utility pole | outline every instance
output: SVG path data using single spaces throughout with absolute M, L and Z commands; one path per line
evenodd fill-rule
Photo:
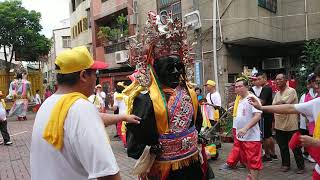
M 216 24 L 217 16 L 217 0 L 213 0 L 213 39 L 212 37 L 213 41 L 213 57 L 214 67 L 213 65 L 214 69 L 214 75 L 216 84 L 216 88 L 219 92 L 219 85 L 218 70 L 217 53 L 217 46 L 216 42 L 217 32 L 217 28 L 216 30 L 217 26 Z
M 195 73 L 196 83 L 201 86 L 203 85 L 203 67 L 202 50 L 202 31 L 201 26 L 199 29 L 195 29 L 194 32 L 196 39 L 195 57 Z M 199 0 L 193 0 L 193 9 L 194 11 L 199 10 L 200 13 L 199 6 Z M 200 21 L 202 20 L 200 19 L 199 19 Z

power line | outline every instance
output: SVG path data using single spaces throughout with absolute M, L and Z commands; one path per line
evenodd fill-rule
M 234 20 L 248 20 L 265 19 L 279 18 L 290 17 L 300 16 L 311 15 L 315 15 L 320 14 L 320 12 L 316 12 L 312 13 L 306 13 L 296 14 L 292 14 L 277 16 L 265 16 L 251 17 L 235 18 L 222 18 L 221 21 Z M 204 19 L 202 20 L 209 21 L 213 21 L 214 19 Z M 219 19 L 215 19 L 215 22 L 216 21 L 220 20 Z

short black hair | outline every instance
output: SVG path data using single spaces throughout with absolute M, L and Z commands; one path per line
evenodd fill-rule
M 58 84 L 63 85 L 61 84 L 65 85 L 72 86 L 78 83 L 80 79 L 80 71 L 76 72 L 67 74 L 63 74 L 57 73 L 56 77 Z M 89 69 L 85 72 L 91 73 L 92 72 L 96 72 L 94 71 L 90 69 Z M 57 67 L 54 69 L 59 70 L 60 70 L 60 67 L 58 65 L 54 65 Z
M 314 73 L 315 75 L 319 77 L 320 77 L 320 65 L 319 65 L 315 68 Z
M 41 90 L 36 90 L 36 93 L 39 93 L 40 91 Z
M 202 89 L 198 87 L 197 88 L 196 86 L 195 91 L 199 90 L 200 92 L 201 93 L 202 93 Z
M 256 75 L 256 77 L 261 76 L 265 79 L 267 79 L 267 75 L 263 72 L 258 72 Z
M 284 79 L 287 80 L 288 80 L 288 76 L 284 73 L 278 73 L 277 76 L 281 74 L 282 74 Z
M 116 87 L 115 88 L 117 93 L 122 93 L 122 92 L 125 88 L 122 86 L 116 85 Z
M 17 73 L 16 76 L 17 79 L 22 79 L 22 73 Z
M 235 81 L 237 82 L 235 83 L 240 82 L 242 81 L 244 86 L 248 87 L 249 83 L 248 80 L 244 79 L 245 78 L 241 78 Z
M 56 77 L 58 84 L 62 85 L 62 84 L 70 86 L 72 86 L 78 83 L 80 79 L 80 72 L 75 72 L 73 73 L 67 74 L 63 74 L 57 73 Z

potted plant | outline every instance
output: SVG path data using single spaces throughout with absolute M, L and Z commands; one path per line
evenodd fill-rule
M 111 43 L 112 45 L 112 41 L 114 38 L 114 34 L 112 33 L 112 29 L 108 26 L 103 26 L 99 28 L 99 31 L 97 35 L 99 40 L 100 39 L 103 43 L 104 43 L 108 42 L 110 46 Z

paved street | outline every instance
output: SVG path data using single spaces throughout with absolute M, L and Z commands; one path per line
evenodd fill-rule
M 31 136 L 34 114 L 30 114 L 27 121 L 23 121 L 19 122 L 11 119 L 8 120 L 9 124 L 7 125 L 12 136 L 13 146 L 0 146 L 0 180 L 15 180 L 30 179 L 29 153 L 30 149 Z M 292 170 L 287 173 L 279 172 L 280 161 L 270 163 L 265 163 L 263 171 L 260 175 L 260 179 L 265 180 L 277 179 L 281 180 L 292 179 L 298 180 L 311 179 L 311 172 L 314 165 L 310 163 L 306 162 L 306 169 L 307 173 L 300 175 L 295 174 L 294 171 L 296 167 L 294 162 L 292 162 Z M 113 138 L 115 126 L 112 126 L 107 128 L 111 141 L 114 153 L 116 157 L 121 170 L 121 175 L 124 180 L 136 179 L 129 174 L 135 162 L 131 159 L 127 157 L 124 149 L 119 140 Z M 227 154 L 231 148 L 231 144 L 223 144 L 223 148 L 219 152 L 221 153 L 219 159 L 215 161 L 211 161 L 210 164 L 214 171 L 217 179 L 244 180 L 246 176 L 247 172 L 245 169 L 238 169 L 231 171 L 222 171 L 218 168 L 223 164 Z

